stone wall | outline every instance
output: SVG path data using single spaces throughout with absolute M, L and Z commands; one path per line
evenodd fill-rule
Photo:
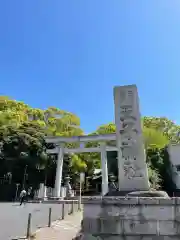
M 120 240 L 124 239 L 129 240 L 137 240 L 144 239 L 142 240 L 159 239 L 166 240 L 173 239 L 175 240 L 180 239 L 180 198 L 172 198 L 168 199 L 162 198 L 142 198 L 103 197 L 97 197 L 95 198 L 89 198 L 83 199 L 84 206 L 83 221 L 82 227 L 84 238 L 86 240 L 94 239 L 113 240 Z

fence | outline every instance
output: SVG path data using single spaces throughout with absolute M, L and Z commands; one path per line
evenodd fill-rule
M 53 197 L 55 194 L 54 195 L 55 191 L 54 193 L 55 189 L 53 188 L 44 186 L 44 184 L 40 184 L 40 188 L 37 190 L 35 192 L 34 198 L 45 198 L 43 197 L 47 198 L 45 197 L 49 198 Z M 65 198 L 67 194 L 67 188 L 65 187 L 61 187 L 61 197 Z M 72 197 L 76 195 L 76 194 L 75 190 L 71 190 L 71 193 Z

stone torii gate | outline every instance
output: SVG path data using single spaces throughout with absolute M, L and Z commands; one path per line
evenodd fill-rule
M 63 137 L 47 137 L 45 142 L 56 144 L 56 149 L 47 149 L 47 153 L 57 153 L 58 155 L 55 183 L 55 198 L 60 198 L 62 175 L 63 159 L 63 155 L 70 153 L 93 152 L 101 152 L 102 184 L 102 195 L 108 194 L 108 179 L 107 156 L 107 151 L 118 151 L 118 183 L 119 191 L 149 190 L 149 185 L 147 169 L 145 158 L 145 152 L 143 144 L 139 106 L 138 94 L 136 85 L 129 85 L 127 86 L 115 87 L 114 90 L 115 115 L 116 133 L 114 134 L 97 135 L 85 136 Z M 96 147 L 88 148 L 83 145 L 86 143 L 96 141 L 100 142 L 100 147 Z M 65 143 L 80 143 L 80 147 L 72 149 L 64 146 Z M 106 145 L 106 141 L 116 141 L 116 147 Z
M 107 151 L 117 151 L 117 147 L 107 146 L 106 145 L 106 141 L 109 141 L 116 140 L 116 135 L 114 134 L 109 134 L 107 135 L 82 136 L 68 137 L 52 137 L 46 138 L 46 142 L 48 143 L 52 143 L 52 142 L 58 146 L 54 149 L 50 149 L 46 151 L 49 153 L 57 153 L 58 155 L 55 183 L 55 197 L 59 198 L 60 196 L 61 184 L 62 178 L 63 156 L 65 154 L 72 153 L 93 152 L 99 152 L 101 153 L 101 157 L 102 179 L 102 194 L 105 195 L 108 191 L 108 178 L 107 157 Z M 94 147 L 90 148 L 84 147 L 84 144 L 88 142 L 94 142 L 92 141 L 96 141 L 100 142 L 100 147 Z M 68 148 L 65 148 L 64 145 L 66 143 L 75 143 L 79 142 L 81 147 L 72 149 Z

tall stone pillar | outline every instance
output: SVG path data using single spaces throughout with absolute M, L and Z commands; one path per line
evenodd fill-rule
M 59 150 L 57 162 L 56 172 L 55 185 L 54 197 L 59 198 L 61 197 L 61 189 L 62 175 L 63 163 L 64 147 L 62 143 L 59 147 Z
M 139 110 L 139 102 L 137 89 L 136 85 L 127 85 L 129 86 L 115 87 L 114 90 L 115 114 L 116 134 L 117 138 L 118 158 L 118 166 L 119 172 L 118 176 L 119 180 L 119 191 L 124 191 L 149 190 L 149 185 L 145 153 L 142 135 L 141 122 L 141 118 Z
M 105 143 L 101 143 L 101 161 L 102 177 L 102 194 L 103 196 L 107 194 L 108 192 L 108 173 L 107 158 L 106 145 Z

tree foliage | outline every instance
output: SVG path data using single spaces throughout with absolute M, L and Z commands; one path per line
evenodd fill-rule
M 169 142 L 169 140 L 166 135 L 165 135 L 159 130 L 154 129 L 152 128 L 144 127 L 143 130 L 143 137 L 144 141 L 145 149 L 152 148 L 162 148 L 166 146 Z
M 12 174 L 12 180 L 17 183 L 23 184 L 25 168 L 27 166 L 27 175 L 26 184 L 33 184 L 41 182 L 44 182 L 45 174 L 48 175 L 47 179 L 52 186 L 51 180 L 54 181 L 54 173 L 56 166 L 56 156 L 48 156 L 46 152 L 46 145 L 44 139 L 45 135 L 56 136 L 69 136 L 82 135 L 83 133 L 80 127 L 80 119 L 75 114 L 51 107 L 45 110 L 33 108 L 22 102 L 11 100 L 10 98 L 1 96 L 0 100 L 0 169 L 1 179 L 9 172 Z M 81 162 L 72 161 L 71 165 L 75 168 L 80 168 Z M 44 171 L 46 167 L 49 171 Z

